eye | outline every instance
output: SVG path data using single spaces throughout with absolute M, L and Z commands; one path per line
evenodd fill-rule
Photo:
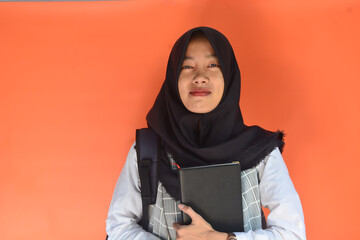
M 214 64 L 209 64 L 211 65 L 207 66 L 211 68 L 220 67 L 220 65 L 213 63 Z
M 182 65 L 182 69 L 190 69 L 194 67 L 188 65 L 184 65 L 183 67 Z

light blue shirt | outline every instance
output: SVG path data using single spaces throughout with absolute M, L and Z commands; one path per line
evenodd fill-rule
M 260 185 L 260 200 L 262 205 L 270 210 L 267 220 L 267 228 L 253 231 L 235 233 L 238 240 L 304 240 L 306 239 L 304 219 L 302 208 L 299 197 L 290 178 L 284 161 L 278 147 L 270 153 L 268 158 L 261 162 L 258 166 Z M 142 218 L 142 203 L 140 187 L 140 181 L 138 172 L 136 152 L 133 145 L 130 150 L 124 167 L 117 182 L 110 206 L 106 223 L 106 230 L 110 240 L 159 240 L 159 238 L 146 231 L 136 223 Z

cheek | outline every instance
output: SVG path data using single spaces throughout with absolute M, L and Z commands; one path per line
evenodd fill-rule
M 224 89 L 224 80 L 222 74 L 223 73 L 218 73 L 220 74 L 217 74 L 216 78 L 213 78 L 217 80 L 215 81 L 214 82 L 214 86 L 217 90 L 217 93 L 221 96 L 223 95 Z
M 186 90 L 186 83 L 183 79 L 179 77 L 178 85 L 178 89 L 181 100 L 183 100 L 185 96 Z

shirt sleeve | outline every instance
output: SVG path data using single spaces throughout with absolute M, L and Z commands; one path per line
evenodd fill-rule
M 125 164 L 119 177 L 114 191 L 111 203 L 109 208 L 108 217 L 106 221 L 106 230 L 110 240 L 121 240 L 125 239 L 142 240 L 159 240 L 159 238 L 146 231 L 137 223 L 142 217 L 142 202 L 140 186 L 140 181 L 138 172 L 136 152 L 134 148 L 135 144 L 133 144 L 128 154 Z
M 268 157 L 259 165 L 260 193 L 260 199 L 262 205 L 270 210 L 267 220 L 267 228 L 253 231 L 249 231 L 245 233 L 235 233 L 238 240 L 301 240 L 305 240 L 306 238 L 304 219 L 302 208 L 299 197 L 290 178 L 288 171 L 278 147 L 268 155 Z

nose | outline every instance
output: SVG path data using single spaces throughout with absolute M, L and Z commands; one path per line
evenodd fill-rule
M 208 83 L 209 79 L 207 75 L 206 75 L 204 71 L 198 71 L 194 77 L 193 79 L 193 83 L 196 84 L 204 84 Z

